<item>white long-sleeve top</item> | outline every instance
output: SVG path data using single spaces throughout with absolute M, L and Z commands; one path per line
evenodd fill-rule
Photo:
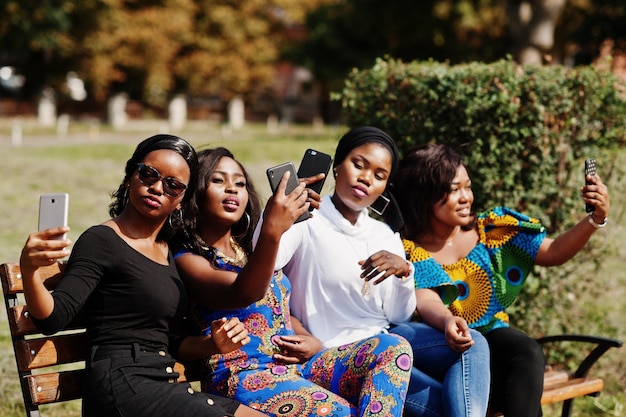
M 292 283 L 292 292 L 290 304 L 291 314 L 299 319 L 312 334 L 321 340 L 325 347 L 332 347 L 356 341 L 383 332 L 390 324 L 408 321 L 414 312 L 416 305 L 413 279 L 402 280 L 392 275 L 376 286 L 370 281 L 370 295 L 362 295 L 363 279 L 359 277 L 362 271 L 358 262 L 383 249 L 405 258 L 401 238 L 384 223 L 370 217 L 365 208 L 354 225 L 344 218 L 334 205 L 330 196 L 324 196 L 319 209 L 313 212 L 313 217 L 305 221 L 295 224 L 282 236 L 275 269 L 282 269 Z M 255 235 L 255 243 L 260 229 L 259 223 Z

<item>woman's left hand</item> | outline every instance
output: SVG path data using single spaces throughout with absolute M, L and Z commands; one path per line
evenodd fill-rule
M 403 277 L 407 275 L 410 269 L 409 265 L 405 258 L 389 252 L 385 250 L 382 250 L 375 253 L 363 261 L 358 261 L 363 271 L 360 276 L 367 281 L 369 281 L 375 278 L 374 285 L 378 284 L 385 280 L 388 276 L 395 275 L 398 277 Z
M 216 347 L 222 355 L 238 349 L 250 342 L 250 337 L 242 322 L 236 317 L 232 317 L 228 319 L 224 318 L 214 320 L 211 324 L 211 337 Z
M 304 363 L 310 358 L 322 349 L 321 341 L 312 335 L 292 335 L 290 336 L 281 336 L 274 338 L 273 343 L 279 348 L 281 352 L 273 355 L 274 358 L 279 361 L 290 364 Z
M 589 183 L 582 187 L 580 191 L 581 196 L 585 202 L 594 206 L 593 216 L 597 223 L 601 223 L 603 219 L 608 218 L 608 215 L 610 207 L 610 202 L 608 188 L 601 180 L 598 174 L 591 176 L 587 176 L 586 179 Z

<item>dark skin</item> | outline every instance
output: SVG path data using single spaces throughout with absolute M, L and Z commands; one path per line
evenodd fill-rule
M 283 354 L 274 354 L 273 357 L 277 360 L 289 364 L 304 363 L 314 355 L 323 349 L 321 341 L 308 332 L 297 318 L 291 316 L 291 321 L 296 335 L 290 336 L 282 336 L 274 341 L 281 350 Z
M 298 319 L 292 316 L 292 324 L 296 335 L 292 336 L 284 336 L 277 339 L 276 344 L 282 349 L 282 354 L 275 354 L 274 358 L 280 361 L 292 364 L 305 362 L 314 355 L 323 349 L 321 341 L 309 333 L 304 327 Z M 378 284 L 388 277 L 394 275 L 402 277 L 407 275 L 409 271 L 409 264 L 402 258 L 383 250 L 375 253 L 365 260 L 360 261 L 363 271 L 361 277 L 367 281 L 369 281 L 376 278 L 374 285 Z M 309 189 L 309 201 L 313 207 L 318 208 L 321 198 L 318 194 Z M 300 179 L 300 181 L 308 185 L 317 181 L 323 178 L 323 173 L 319 175 Z
M 219 306 L 226 309 L 235 305 L 248 305 L 262 297 L 266 292 L 273 269 L 275 255 L 282 232 L 288 228 L 299 215 L 310 207 L 317 209 L 321 200 L 320 195 L 303 186 L 324 178 L 324 173 L 301 180 L 303 184 L 288 195 L 284 194 L 286 182 L 284 177 L 275 195 L 268 200 L 264 216 L 264 229 L 254 252 L 249 255 L 247 265 L 237 274 L 230 271 L 219 270 L 202 257 L 190 254 L 177 259 L 177 263 L 187 283 L 198 294 L 204 294 L 203 301 L 213 306 Z M 207 204 L 203 207 L 205 223 L 199 225 L 199 230 L 206 244 L 216 247 L 230 256 L 234 256 L 229 241 L 231 235 L 230 230 L 233 224 L 237 223 L 243 214 L 247 197 L 244 184 L 245 180 L 238 166 L 229 158 L 222 158 L 207 190 Z M 282 352 L 276 359 L 285 363 L 302 363 L 322 349 L 321 342 L 309 334 L 295 317 L 293 322 L 298 334 L 294 336 L 286 336 L 276 341 Z M 238 205 L 224 204 L 224 200 L 237 198 Z M 267 280 L 258 278 L 267 276 Z
M 273 357 L 278 361 L 288 364 L 304 363 L 314 355 L 323 349 L 321 341 L 309 333 L 306 329 L 296 317 L 291 316 L 292 325 L 296 334 L 291 336 L 282 336 L 273 340 L 281 350 L 282 354 L 274 354 Z M 318 209 L 321 201 L 321 196 L 313 190 L 307 188 L 308 194 L 307 202 L 309 202 L 311 207 Z M 316 182 L 324 178 L 326 174 L 320 173 L 318 175 L 299 179 L 300 182 L 308 185 Z

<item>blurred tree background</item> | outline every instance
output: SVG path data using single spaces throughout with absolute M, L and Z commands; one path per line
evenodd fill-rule
M 85 82 L 89 101 L 99 106 L 115 92 L 125 92 L 133 99 L 155 109 L 164 109 L 168 100 L 180 93 L 198 97 L 218 97 L 224 100 L 240 95 L 248 104 L 276 94 L 275 84 L 281 61 L 309 69 L 313 78 L 305 82 L 319 85 L 317 113 L 330 122 L 338 116 L 328 106 L 329 93 L 338 90 L 351 69 L 371 66 L 378 57 L 389 56 L 405 61 L 434 59 L 454 64 L 473 61 L 492 62 L 511 54 L 520 63 L 577 65 L 594 61 L 602 54 L 624 54 L 626 38 L 626 7 L 621 0 L 386 0 L 144 0 L 0 0 L 0 67 L 16 67 L 26 81 L 18 92 L 0 88 L 0 94 L 32 101 L 47 87 L 67 96 L 67 74 L 72 71 Z M 294 99 L 284 94 L 276 99 Z
M 580 164 L 584 155 L 597 155 L 607 178 L 621 180 L 612 192 L 612 201 L 623 202 L 624 151 L 612 149 L 624 145 L 623 96 L 605 70 L 626 81 L 626 1 L 620 0 L 100 0 L 0 0 L 0 118 L 22 115 L 24 109 L 33 111 L 38 99 L 52 90 L 61 114 L 105 117 L 110 99 L 124 92 L 139 110 L 136 117 L 164 117 L 173 98 L 181 95 L 210 109 L 195 112 L 197 118 L 211 117 L 215 111 L 223 121 L 229 100 L 242 98 L 248 121 L 264 121 L 291 113 L 294 122 L 359 123 L 377 124 L 390 132 L 405 149 L 416 138 L 442 141 L 459 132 L 476 141 L 473 160 L 479 185 L 485 186 L 484 198 L 506 196 L 534 216 L 544 213 L 552 232 L 568 226 L 581 215 L 578 197 L 572 194 L 581 178 Z M 515 325 L 551 334 L 570 330 L 622 337 L 624 313 L 622 276 L 623 257 L 611 256 L 613 269 L 600 277 L 596 268 L 606 260 L 605 242 L 596 238 L 579 263 L 570 263 L 548 279 L 531 281 L 516 307 L 530 314 Z M 580 400 L 583 415 L 622 415 L 624 404 L 624 357 L 616 354 L 606 360 L 607 395 L 592 404 Z M 614 203 L 610 222 L 618 251 L 625 252 L 620 221 L 626 212 L 623 204 Z M 602 304 L 599 292 L 616 287 L 615 299 Z M 70 86 L 75 81 L 84 86 L 84 95 L 76 98 Z M 595 146 L 608 141 L 607 153 L 597 153 Z M 558 146 L 562 139 L 576 150 L 559 159 L 570 147 Z M 343 90 L 345 107 L 330 97 L 340 97 Z M 549 278 L 546 270 L 538 270 L 537 277 Z M 602 286 L 588 276 L 605 280 Z M 502 189 L 499 179 L 512 188 Z

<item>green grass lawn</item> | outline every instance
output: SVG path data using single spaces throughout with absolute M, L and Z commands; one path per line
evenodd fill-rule
M 1 262 L 18 261 L 21 248 L 28 234 L 36 229 L 39 194 L 53 192 L 66 192 L 70 194 L 69 236 L 73 241 L 88 227 L 108 219 L 109 194 L 121 183 L 125 163 L 139 141 L 159 131 L 158 123 L 152 131 L 138 128 L 122 132 L 114 132 L 104 128 L 94 131 L 93 126 L 76 124 L 71 126 L 68 136 L 61 138 L 54 132 L 26 126 L 23 131 L 22 145 L 18 147 L 11 145 L 11 123 L 0 121 L 0 146 L 2 157 L 0 184 L 3 206 L 0 222 L 0 258 Z M 297 166 L 304 151 L 309 147 L 332 154 L 338 139 L 346 129 L 342 127 L 332 127 L 314 131 L 309 127 L 296 126 L 279 133 L 268 133 L 263 126 L 252 126 L 236 132 L 225 132 L 219 126 L 198 123 L 190 126 L 179 134 L 198 148 L 224 146 L 230 149 L 249 171 L 263 199 L 271 192 L 264 172 L 268 167 L 287 161 L 293 161 Z M 599 399 L 578 399 L 575 404 L 575 416 L 600 415 L 623 415 L 626 402 L 626 367 L 623 350 L 604 356 L 596 367 L 607 380 L 607 388 Z M 0 416 L 11 417 L 23 416 L 24 412 L 10 339 L 5 310 L 0 308 Z M 600 276 L 611 282 L 605 298 L 596 300 L 585 300 L 602 306 L 614 305 L 607 319 L 617 323 L 622 341 L 626 338 L 626 331 L 622 321 L 626 314 L 623 289 L 626 285 L 625 250 L 604 262 Z M 613 193 L 611 222 L 605 233 L 612 239 L 619 239 L 626 243 L 620 223 L 623 217 L 624 197 Z M 70 404 L 43 408 L 43 417 L 80 415 L 79 403 L 74 402 Z M 546 416 L 560 415 L 556 407 L 548 407 L 543 411 Z M 327 181 L 325 191 L 331 190 L 333 181 Z

